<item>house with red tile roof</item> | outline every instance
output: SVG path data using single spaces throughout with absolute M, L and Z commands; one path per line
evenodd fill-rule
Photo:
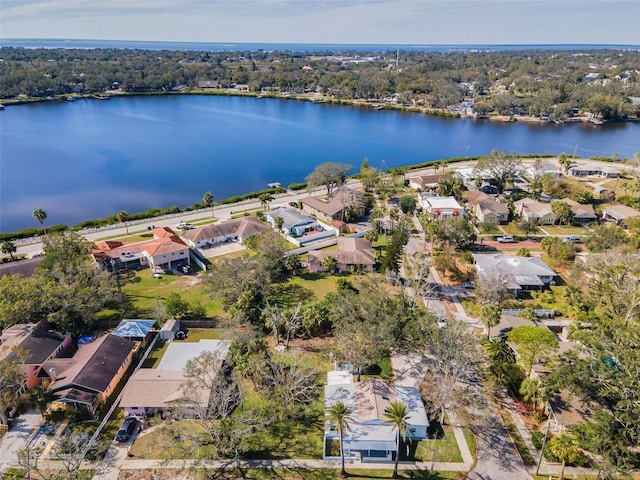
M 169 270 L 190 264 L 189 247 L 170 227 L 162 227 L 153 230 L 154 239 L 128 244 L 116 241 L 98 242 L 92 254 L 96 262 L 102 264 L 106 269 L 119 271 L 148 267 L 152 269 L 159 268 Z

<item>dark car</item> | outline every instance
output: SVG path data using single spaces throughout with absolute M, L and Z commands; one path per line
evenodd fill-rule
M 296 208 L 298 207 L 298 203 L 296 202 L 291 201 L 290 203 L 289 201 L 289 206 Z
M 494 187 L 489 185 L 486 185 L 479 188 L 480 191 L 486 194 L 497 194 L 498 192 L 497 188 Z
M 115 438 L 119 442 L 126 442 L 135 431 L 138 426 L 138 420 L 132 417 L 128 417 L 130 418 L 126 418 L 118 431 Z

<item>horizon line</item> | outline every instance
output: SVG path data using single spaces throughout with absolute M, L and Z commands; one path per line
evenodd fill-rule
M 420 43 L 416 42 L 406 43 L 370 43 L 338 42 L 334 43 L 328 42 L 307 42 L 303 41 L 291 42 L 265 41 L 239 42 L 241 41 L 177 40 L 115 39 L 79 38 L 41 37 L 10 37 L 0 39 L 0 45 L 5 42 L 14 41 L 57 41 L 80 42 L 84 41 L 91 42 L 134 42 L 139 43 L 212 44 L 235 45 L 258 45 L 262 44 L 281 45 L 330 45 L 377 46 L 385 45 L 394 46 L 410 46 L 417 47 L 440 46 L 606 46 L 629 47 L 636 47 L 640 48 L 640 44 L 610 43 Z

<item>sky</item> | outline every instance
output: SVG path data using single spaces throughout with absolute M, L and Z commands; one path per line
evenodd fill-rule
M 383 44 L 640 44 L 640 0 L 206 0 L 2 0 L 0 4 L 0 37 L 5 38 L 46 38 L 203 42 Z

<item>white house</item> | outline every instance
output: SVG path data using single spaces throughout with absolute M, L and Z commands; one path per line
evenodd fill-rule
M 330 377 L 330 384 L 325 386 L 325 407 L 329 408 L 338 401 L 342 401 L 353 409 L 353 418 L 357 423 L 351 423 L 349 432 L 344 432 L 343 443 L 345 457 L 367 462 L 392 461 L 397 450 L 396 432 L 392 425 L 384 424 L 384 413 L 392 401 L 402 401 L 410 412 L 406 434 L 407 438 L 413 440 L 421 440 L 427 438 L 428 418 L 418 389 L 414 387 L 399 386 L 380 380 L 363 381 L 355 384 L 351 382 L 352 375 L 342 377 L 343 378 Z M 325 424 L 323 458 L 328 459 L 339 458 L 339 448 L 335 448 L 339 437 L 334 425 L 327 421 Z
M 296 209 L 284 207 L 277 207 L 270 211 L 265 213 L 265 218 L 272 227 L 276 228 L 276 223 L 275 219 L 279 217 L 283 219 L 282 229 L 285 233 L 300 236 L 304 235 L 309 232 L 318 231 L 323 231 L 324 229 L 316 219 L 309 215 L 304 214 Z
M 251 216 L 247 216 L 201 227 L 185 231 L 181 238 L 186 240 L 189 245 L 195 248 L 205 248 L 217 245 L 231 241 L 238 241 L 243 242 L 245 238 L 262 233 L 268 229 L 267 225 L 256 218 Z
M 595 176 L 607 178 L 619 178 L 621 175 L 620 171 L 613 167 L 607 165 L 593 164 L 576 165 L 571 166 L 568 171 L 569 175 L 578 177 L 591 176 Z
M 620 204 L 616 204 L 608 207 L 603 210 L 603 219 L 608 221 L 612 221 L 618 224 L 626 220 L 636 218 L 640 218 L 640 211 L 630 207 Z
M 557 274 L 539 257 L 530 257 L 508 256 L 500 254 L 472 254 L 476 265 L 478 275 L 480 279 L 484 278 L 494 281 L 500 280 L 504 282 L 505 287 L 511 291 L 515 296 L 524 291 L 540 290 L 553 281 Z
M 417 190 L 423 191 L 436 188 L 441 180 L 446 180 L 453 177 L 453 175 L 449 173 L 445 173 L 439 174 L 424 175 L 412 177 L 408 177 L 409 186 Z
M 170 227 L 163 227 L 153 229 L 154 239 L 128 244 L 117 241 L 102 241 L 96 243 L 96 248 L 91 252 L 96 262 L 102 264 L 106 269 L 118 271 L 143 267 L 147 266 L 153 269 L 159 267 L 165 270 L 171 270 L 190 263 L 189 247 Z
M 418 199 L 419 204 L 426 213 L 430 214 L 433 218 L 438 219 L 453 217 L 458 217 L 464 215 L 464 208 L 458 203 L 454 197 L 448 197 L 430 196 L 419 192 Z

